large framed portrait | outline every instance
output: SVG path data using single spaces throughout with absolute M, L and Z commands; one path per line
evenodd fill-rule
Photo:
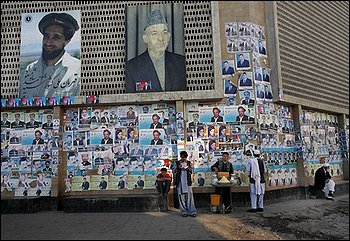
M 183 7 L 182 3 L 177 4 L 149 5 L 128 6 L 126 10 L 126 93 L 156 92 L 169 91 L 186 91 L 186 66 L 184 54 L 184 30 Z
M 81 18 L 80 11 L 68 11 L 64 12 L 23 13 L 21 17 L 21 35 L 20 58 L 20 70 L 19 97 L 31 97 L 76 96 L 80 95 L 80 77 L 81 73 L 80 48 L 81 36 L 80 32 L 81 26 Z
M 83 36 L 92 42 L 85 47 L 86 53 L 81 53 L 81 33 L 90 34 L 93 28 L 81 14 L 80 10 L 44 12 L 36 13 L 29 10 L 21 15 L 20 64 L 20 74 L 18 84 L 18 98 L 9 98 L 8 105 L 17 106 L 20 100 L 29 100 L 40 107 L 45 105 L 41 98 L 48 100 L 48 105 L 63 105 L 67 104 L 78 105 L 87 103 L 87 99 L 93 97 L 103 104 L 118 103 L 152 102 L 155 98 L 154 92 L 158 92 L 157 99 L 176 100 L 184 100 L 217 99 L 224 96 L 224 84 L 221 80 L 222 69 L 214 67 L 221 65 L 220 42 L 220 32 L 212 32 L 219 27 L 219 4 L 214 1 L 200 4 L 206 9 L 203 13 L 190 10 L 191 3 L 183 2 L 163 4 L 159 2 L 139 3 L 126 3 L 126 8 L 116 13 L 119 20 L 121 16 L 125 22 L 121 22 L 111 28 L 111 32 L 116 33 L 116 43 L 124 42 L 125 36 L 125 46 L 118 46 L 118 55 L 101 60 L 101 64 L 116 62 L 119 70 L 110 74 L 100 68 L 96 68 L 97 74 L 90 77 L 90 70 L 95 70 L 95 61 L 90 61 L 96 53 L 94 46 L 100 41 L 90 36 Z M 191 54 L 201 42 L 205 43 L 200 58 Z M 97 54 L 109 56 L 107 50 Z M 197 19 L 205 18 L 209 21 L 198 22 Z M 101 78 L 105 81 L 107 85 L 102 84 Z M 202 40 L 201 33 L 206 33 Z M 105 40 L 101 47 L 106 47 Z M 231 59 L 235 66 L 236 59 Z M 6 105 L 3 100 L 1 105 Z

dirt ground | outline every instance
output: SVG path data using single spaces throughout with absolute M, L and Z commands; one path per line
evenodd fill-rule
M 206 229 L 211 231 L 211 235 L 207 239 L 216 240 L 220 239 L 225 240 L 279 240 L 284 239 L 279 234 L 271 232 L 271 231 L 255 225 L 251 225 L 250 223 L 246 223 L 238 218 L 234 218 L 230 215 L 219 215 L 215 221 L 211 214 L 206 214 L 198 216 L 198 220 Z
M 278 239 L 336 240 L 349 240 L 349 195 L 336 197 L 334 202 L 326 200 L 315 199 L 297 200 L 271 205 L 266 207 L 263 213 L 247 213 L 244 208 L 236 208 L 232 214 L 226 215 L 220 215 L 215 223 L 212 222 L 212 218 L 203 217 L 201 221 L 203 225 L 215 232 L 220 234 L 226 239 L 236 240 L 239 239 Z

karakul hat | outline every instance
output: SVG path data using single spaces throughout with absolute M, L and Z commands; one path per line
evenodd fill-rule
M 158 24 L 164 24 L 168 25 L 167 24 L 165 20 L 165 19 L 161 13 L 161 12 L 158 8 L 157 10 L 153 10 L 148 17 L 146 21 L 146 25 L 144 29 L 145 29 L 150 26 Z

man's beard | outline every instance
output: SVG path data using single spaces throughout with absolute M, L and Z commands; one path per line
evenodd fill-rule
M 65 52 L 64 48 L 54 50 L 50 52 L 44 50 L 44 47 L 43 49 L 42 54 L 42 58 L 45 60 L 52 60 L 56 58 L 63 53 Z

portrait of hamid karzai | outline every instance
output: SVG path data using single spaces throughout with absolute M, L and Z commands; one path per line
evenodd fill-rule
M 156 92 L 171 91 L 186 91 L 186 78 L 183 34 L 184 30 L 183 23 L 183 8 L 182 4 L 166 4 L 164 5 L 153 5 L 131 6 L 127 8 L 126 17 L 127 38 L 126 55 L 127 60 L 126 67 L 126 93 Z

